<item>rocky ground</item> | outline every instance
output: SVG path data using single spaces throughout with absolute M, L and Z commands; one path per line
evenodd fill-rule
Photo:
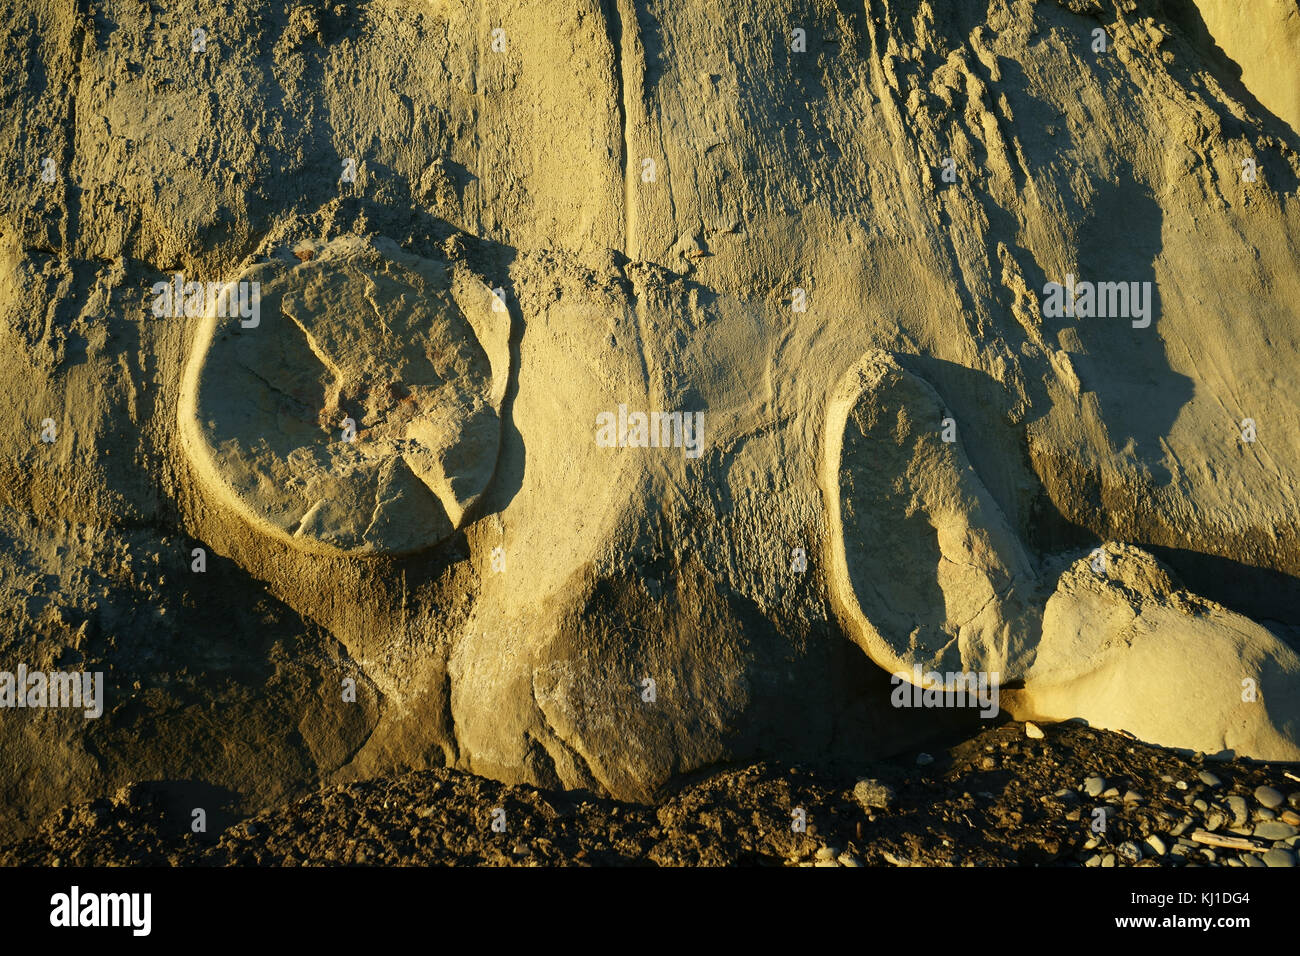
M 1188 757 L 1075 723 L 1043 727 L 1010 721 L 946 749 L 864 765 L 857 780 L 771 763 L 721 770 L 686 783 L 653 806 L 622 803 L 583 793 L 508 786 L 458 771 L 433 770 L 332 787 L 203 836 L 188 832 L 192 812 L 149 783 L 121 789 L 114 798 L 69 806 L 51 815 L 32 838 L 0 849 L 5 865 L 546 865 L 995 866 L 1296 866 L 1300 838 L 1300 775 L 1284 766 Z M 806 813 L 806 831 L 793 829 L 799 807 Z

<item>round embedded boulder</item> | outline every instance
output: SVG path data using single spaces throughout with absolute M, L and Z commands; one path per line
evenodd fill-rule
M 389 240 L 335 239 L 305 262 L 278 260 L 253 266 L 228 285 L 229 295 L 214 296 L 195 339 L 179 402 L 179 424 L 184 446 L 200 482 L 214 496 L 260 530 L 311 552 L 370 555 L 410 553 L 435 545 L 461 526 L 493 475 L 500 443 L 499 411 L 509 373 L 509 315 L 493 309 L 493 292 L 472 276 L 404 252 Z

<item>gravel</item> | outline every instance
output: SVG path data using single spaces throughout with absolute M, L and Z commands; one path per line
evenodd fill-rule
M 159 783 L 142 784 L 120 796 L 59 809 L 19 840 L 0 835 L 0 865 L 106 866 L 111 865 L 717 866 L 734 865 L 807 866 L 967 866 L 1176 867 L 1294 865 L 1298 835 L 1288 836 L 1265 853 L 1210 852 L 1181 835 L 1211 825 L 1221 799 L 1236 818 L 1244 816 L 1261 787 L 1287 786 L 1279 766 L 1239 760 L 1215 765 L 1220 780 L 1207 814 L 1182 805 L 1180 790 L 1151 786 L 1163 774 L 1195 781 L 1198 768 L 1180 755 L 1103 731 L 1070 724 L 1052 725 L 1050 746 L 1026 747 L 1023 725 L 1004 722 L 938 753 L 933 770 L 917 771 L 913 751 L 893 760 L 869 761 L 844 774 L 766 763 L 722 770 L 659 795 L 653 804 L 623 803 L 594 795 L 503 784 L 460 771 L 440 768 L 330 786 L 245 819 L 209 806 L 209 834 L 190 833 L 190 807 Z M 1090 782 L 1096 794 L 1144 788 L 1141 802 L 1080 803 L 1079 781 Z M 1255 824 L 1267 835 L 1294 833 L 1294 824 L 1276 819 Z M 508 832 L 492 832 L 488 813 L 495 806 L 507 810 Z M 1002 755 L 996 770 L 981 769 L 989 747 Z M 792 827 L 793 810 L 804 810 L 805 828 Z M 1104 814 L 1105 830 L 1094 833 L 1095 810 Z M 1097 766 L 1106 766 L 1108 779 L 1093 776 Z

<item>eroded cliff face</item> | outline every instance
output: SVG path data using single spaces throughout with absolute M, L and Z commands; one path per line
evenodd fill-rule
M 1300 145 L 1286 79 L 1298 76 L 1294 3 L 1272 0 L 1261 28 L 1290 58 L 1267 84 L 1246 31 L 1225 34 L 1220 6 L 1124 0 L 816 3 L 309 3 L 186 7 L 9 0 L 0 29 L 8 187 L 0 197 L 0 399 L 6 408 L 0 666 L 106 671 L 107 709 L 98 721 L 56 710 L 0 711 L 6 813 L 20 826 L 46 808 L 136 779 L 202 780 L 256 807 L 317 781 L 444 763 L 510 781 L 585 787 L 643 800 L 674 775 L 746 756 L 822 761 L 888 753 L 978 716 L 892 708 L 888 671 L 919 663 L 1027 681 L 1022 707 L 1047 717 L 1139 720 L 1110 700 L 1097 713 L 1070 661 L 1085 660 L 1130 698 L 1169 677 L 1159 722 L 1124 728 L 1167 745 L 1296 759 L 1297 530 Z M 245 281 L 270 270 L 280 278 L 254 328 L 232 315 L 157 314 L 155 283 Z M 1134 666 L 1106 655 L 1126 625 L 1075 648 L 1091 606 L 1162 626 Z M 373 261 L 337 290 L 309 279 L 343 250 L 365 248 L 425 279 L 384 285 Z M 1102 541 L 1119 566 L 1171 568 L 1168 587 L 1155 572 L 1087 588 L 1075 564 Z M 1233 696 L 1252 678 L 1271 706 L 1191 726 L 1205 694 Z M 184 397 L 195 362 L 212 372 L 221 416 Z M 639 414 L 698 425 L 638 445 Z M 288 324 L 333 330 L 330 350 L 287 340 Z M 221 321 L 243 344 L 204 365 Z M 1216 662 L 1210 687 L 1196 667 L 1165 671 L 1170 655 Z M 184 436 L 212 435 L 206 458 Z

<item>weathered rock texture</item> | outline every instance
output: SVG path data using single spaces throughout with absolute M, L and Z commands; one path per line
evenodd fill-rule
M 5 0 L 0 25 L 0 110 L 6 187 L 0 194 L 0 402 L 10 426 L 0 431 L 0 665 L 105 670 L 109 704 L 98 722 L 64 711 L 0 711 L 0 779 L 6 826 L 134 779 L 206 781 L 256 808 L 315 783 L 442 764 L 536 785 L 586 785 L 640 800 L 677 774 L 740 757 L 851 761 L 896 750 L 968 715 L 892 709 L 886 668 L 914 659 L 1034 674 L 1034 657 L 1068 647 L 1079 616 L 1135 613 L 1153 626 L 1129 652 L 1080 649 L 1098 670 L 1139 689 L 1183 633 L 1216 674 L 1176 673 L 1180 687 L 1216 698 L 1195 724 L 1145 723 L 1168 744 L 1233 748 L 1295 737 L 1268 670 L 1286 667 L 1300 606 L 1300 402 L 1292 385 L 1300 342 L 1300 143 L 1286 95 L 1297 57 L 1292 3 L 1262 3 L 1260 30 L 1290 56 L 1259 81 L 1268 48 L 1220 25 L 1228 5 L 1132 0 L 1012 0 L 433 2 L 160 3 Z M 151 287 L 178 272 L 205 284 L 255 276 L 296 303 L 223 341 L 203 319 L 153 317 Z M 1141 548 L 1167 565 L 1195 599 L 1060 586 L 1053 570 L 1105 541 Z M 705 452 L 596 446 L 594 419 L 617 409 L 704 413 Z M 1153 283 L 1152 321 L 1043 316 L 1044 288 L 1076 279 Z M 1130 721 L 1120 702 L 1079 693 L 1083 674 L 1032 701 L 1052 715 Z M 483 327 L 451 278 L 502 292 L 510 323 Z M 1238 720 L 1240 678 L 1259 672 L 1266 704 L 1242 736 L 1212 722 Z M 839 391 L 865 360 L 880 372 L 871 388 Z M 359 444 L 339 448 L 337 410 L 358 421 Z M 956 421 L 956 447 L 935 441 L 940 410 Z M 510 377 L 496 393 L 503 328 Z M 384 276 L 379 314 L 360 304 Z M 319 354 L 294 332 L 320 328 Z

